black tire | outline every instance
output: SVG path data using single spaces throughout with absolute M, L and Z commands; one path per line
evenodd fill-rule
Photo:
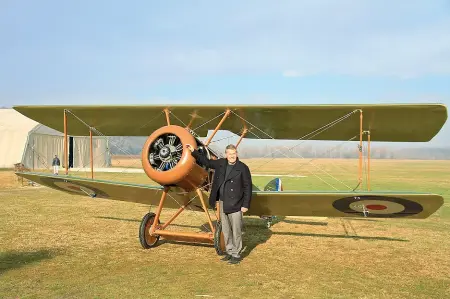
M 159 240 L 160 236 L 150 236 L 149 233 L 150 228 L 154 221 L 156 215 L 153 213 L 147 213 L 143 218 L 140 225 L 139 234 L 139 239 L 141 244 L 144 249 L 148 249 L 155 246 Z M 158 219 L 158 224 L 160 224 L 160 222 Z
M 218 255 L 224 255 L 225 253 L 221 245 L 221 240 L 223 240 L 222 228 L 221 223 L 220 221 L 217 221 L 216 226 L 214 237 L 214 247 Z

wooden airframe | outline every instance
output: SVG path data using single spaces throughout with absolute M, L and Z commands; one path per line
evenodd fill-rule
M 172 175 L 178 175 L 183 167 L 187 170 L 178 181 L 156 187 L 143 184 L 131 184 L 94 179 L 92 148 L 91 141 L 91 179 L 70 176 L 67 166 L 64 175 L 59 176 L 29 172 L 17 174 L 39 184 L 66 192 L 100 198 L 126 201 L 157 206 L 156 214 L 150 213 L 144 216 L 139 233 L 142 246 L 149 249 L 161 238 L 214 244 L 217 253 L 221 254 L 223 249 L 220 227 L 220 214 L 216 206 L 215 216 L 219 223 L 214 227 L 205 199 L 209 195 L 207 186 L 211 184 L 213 173 L 208 173 L 196 163 L 185 148 L 186 140 L 193 141 L 213 158 L 219 158 L 207 147 L 219 129 L 240 132 L 239 146 L 243 138 L 317 140 L 349 140 L 356 133 L 359 137 L 359 161 L 358 186 L 362 181 L 362 143 L 365 138 L 368 143 L 369 170 L 370 174 L 370 141 L 409 142 L 428 142 L 440 131 L 447 118 L 447 108 L 442 104 L 382 104 L 376 105 L 312 105 L 194 106 L 182 105 L 172 106 L 18 106 L 13 108 L 26 116 L 51 128 L 64 132 L 64 165 L 68 165 L 67 136 L 90 136 L 92 142 L 92 133 L 107 136 L 150 136 L 143 150 L 143 167 L 151 179 L 153 172 L 166 181 Z M 367 217 L 420 219 L 427 218 L 443 205 L 443 197 L 437 194 L 410 192 L 372 192 L 368 183 L 367 190 L 356 189 L 343 192 L 261 191 L 253 185 L 251 206 L 246 215 L 309 216 L 342 217 Z M 166 229 L 188 205 L 205 213 L 212 233 L 174 232 Z M 178 150 L 176 163 L 162 162 L 154 167 L 154 152 L 163 147 L 172 148 L 174 155 Z M 151 138 L 159 130 L 166 132 L 183 132 L 158 148 L 156 141 L 159 135 Z M 160 216 L 163 208 L 179 208 L 169 220 L 161 225 Z M 194 136 L 206 136 L 210 122 L 216 124 L 213 132 L 204 143 Z M 175 121 L 183 124 L 182 128 L 172 125 Z M 179 141 L 180 148 L 175 149 L 175 139 Z M 163 123 L 154 121 L 160 115 Z

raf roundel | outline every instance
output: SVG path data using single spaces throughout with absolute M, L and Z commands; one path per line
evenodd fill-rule
M 420 204 L 413 201 L 402 198 L 382 196 L 358 196 L 342 198 L 333 202 L 333 207 L 342 212 L 349 214 L 355 214 L 355 216 L 361 216 L 385 218 L 403 217 L 417 214 L 423 211 L 423 208 Z

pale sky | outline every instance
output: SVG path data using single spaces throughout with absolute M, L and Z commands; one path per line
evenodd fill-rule
M 450 1 L 319 1 L 152 1 L 74 1 L 70 4 L 63 1 L 11 1 L 0 1 L 0 106 L 60 104 L 159 104 L 163 103 L 206 104 L 237 103 L 241 104 L 274 103 L 301 104 L 328 103 L 425 103 L 436 102 L 450 105 Z M 446 125 L 431 144 L 450 145 L 450 124 Z

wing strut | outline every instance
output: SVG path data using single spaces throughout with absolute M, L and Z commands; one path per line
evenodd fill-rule
M 358 181 L 358 185 L 359 187 L 362 183 L 362 164 L 363 160 L 362 153 L 362 148 L 363 130 L 363 111 L 361 108 L 360 113 L 360 122 L 359 135 L 360 139 L 359 144 L 359 168 Z
M 368 135 L 368 145 L 367 158 L 368 162 L 367 175 L 367 191 L 370 191 L 370 131 L 366 131 Z
M 224 115 L 219 123 L 216 127 L 211 135 L 204 144 L 206 146 L 208 146 L 212 139 L 215 135 L 222 125 L 223 123 L 229 115 L 230 113 L 230 109 L 227 109 Z
M 65 174 L 68 175 L 68 153 L 67 136 L 67 111 L 68 110 L 64 109 L 64 156 L 65 170 Z

